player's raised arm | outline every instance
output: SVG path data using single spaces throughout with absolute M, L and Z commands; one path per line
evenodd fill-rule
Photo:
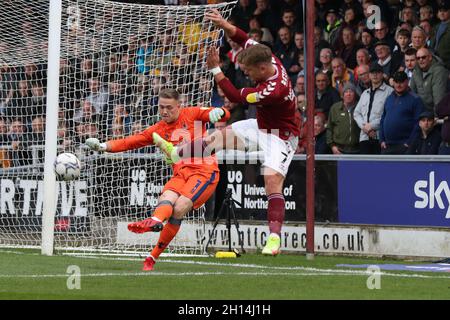
M 230 23 L 222 17 L 220 13 L 216 8 L 212 10 L 207 12 L 205 15 L 206 20 L 213 22 L 216 26 L 224 30 L 226 35 L 244 48 L 246 48 L 251 45 L 259 43 L 249 38 L 246 32 L 235 26 Z
M 207 21 L 208 20 L 212 22 L 218 27 L 224 30 L 227 36 L 232 37 L 236 34 L 236 31 L 237 27 L 233 25 L 223 18 L 219 11 L 217 9 L 213 9 L 205 13 L 205 17 Z

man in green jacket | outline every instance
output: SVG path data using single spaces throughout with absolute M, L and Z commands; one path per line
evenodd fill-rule
M 329 114 L 326 137 L 327 139 L 327 143 L 330 147 L 334 155 L 335 154 L 354 154 L 359 153 L 359 141 L 360 129 L 354 119 L 353 114 L 358 98 L 355 86 L 348 82 L 344 87 L 343 92 L 343 100 L 334 104 L 331 108 Z
M 435 112 L 435 107 L 442 99 L 446 93 L 449 71 L 439 62 L 434 58 L 430 50 L 426 48 L 421 48 L 416 52 L 417 63 L 412 76 L 410 86 L 413 91 L 418 95 L 419 95 L 424 103 L 426 109 L 431 112 Z

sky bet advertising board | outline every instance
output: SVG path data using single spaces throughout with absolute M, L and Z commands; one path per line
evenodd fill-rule
M 377 162 L 359 161 L 338 161 L 338 221 L 342 223 L 371 224 L 415 226 L 429 226 L 450 227 L 450 163 L 438 162 L 395 162 L 381 161 Z

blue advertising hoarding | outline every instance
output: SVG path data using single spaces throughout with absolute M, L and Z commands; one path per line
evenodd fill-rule
M 429 226 L 450 227 L 450 190 L 449 186 L 450 176 L 450 163 L 438 162 L 406 162 L 384 161 L 338 161 L 338 222 L 343 223 L 371 224 L 414 226 Z

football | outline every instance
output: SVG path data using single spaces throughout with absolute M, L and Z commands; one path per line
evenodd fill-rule
M 68 181 L 73 180 L 79 177 L 81 169 L 81 164 L 78 158 L 74 154 L 70 153 L 60 153 L 57 157 L 54 163 L 54 167 L 57 177 L 61 180 Z

